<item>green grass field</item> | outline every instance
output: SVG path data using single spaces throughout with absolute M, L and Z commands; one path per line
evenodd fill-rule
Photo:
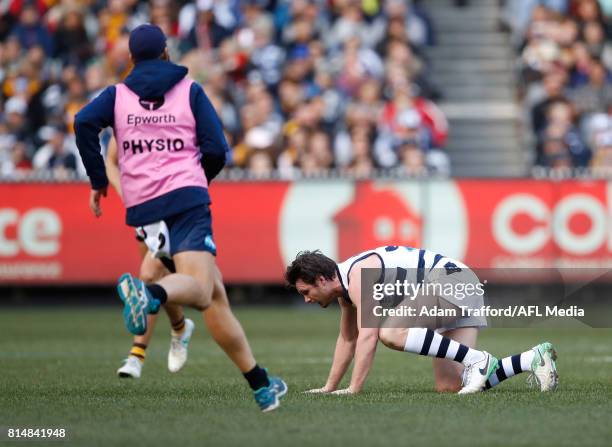
M 357 396 L 310 396 L 302 393 L 306 388 L 322 386 L 327 374 L 337 330 L 337 310 L 290 308 L 243 308 L 237 310 L 260 363 L 286 380 L 291 388 L 280 409 L 267 415 L 259 412 L 244 381 L 208 335 L 198 314 L 190 313 L 197 325 L 186 368 L 174 376 L 166 370 L 166 356 L 169 339 L 167 318 L 162 317 L 150 348 L 142 380 L 119 380 L 114 373 L 131 344 L 117 308 L 0 309 L 0 427 L 4 427 L 0 442 L 6 439 L 6 427 L 66 427 L 69 433 L 66 445 L 100 446 L 123 445 L 171 446 L 180 445 L 216 446 L 332 445 L 523 446 L 612 446 L 612 330 L 488 330 L 482 334 L 479 345 L 497 355 L 513 354 L 546 338 L 555 344 L 559 352 L 560 389 L 554 394 L 541 394 L 527 388 L 525 373 L 486 393 L 471 396 L 441 395 L 434 393 L 430 360 L 379 347 L 377 358 L 364 392 Z

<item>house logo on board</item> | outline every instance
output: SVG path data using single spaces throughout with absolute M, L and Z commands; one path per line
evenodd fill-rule
M 360 182 L 355 185 L 354 199 L 332 217 L 337 228 L 338 240 L 338 255 L 341 260 L 347 258 L 358 252 L 378 246 L 391 244 L 417 247 L 421 245 L 422 239 L 422 219 L 401 196 L 391 189 L 378 189 L 370 182 Z

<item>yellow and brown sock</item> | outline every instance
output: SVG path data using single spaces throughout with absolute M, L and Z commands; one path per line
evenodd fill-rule
M 130 351 L 129 355 L 138 358 L 141 362 L 145 362 L 147 344 L 138 343 L 134 342 L 132 347 Z
M 172 330 L 172 335 L 176 336 L 181 335 L 185 327 L 185 319 L 183 315 L 180 319 L 175 322 L 171 322 Z

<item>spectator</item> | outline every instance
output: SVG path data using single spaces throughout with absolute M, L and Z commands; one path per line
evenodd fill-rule
M 585 0 L 584 1 L 554 2 L 521 2 L 524 6 L 528 4 L 532 13 L 524 35 L 525 47 L 523 58 L 526 62 L 524 81 L 524 104 L 530 115 L 535 145 L 535 163 L 549 167 L 568 167 L 603 166 L 610 132 L 610 117 L 608 113 L 612 98 L 610 67 L 612 60 L 612 51 L 608 41 L 609 27 L 605 11 L 609 11 L 607 1 Z M 539 45 L 549 45 L 539 52 L 533 51 Z
M 551 105 L 547 114 L 547 125 L 539 139 L 540 140 L 538 152 L 539 164 L 552 167 L 551 160 L 560 163 L 559 158 L 561 154 L 569 156 L 569 166 L 578 167 L 584 167 L 588 165 L 591 155 L 591 153 L 582 140 L 579 132 L 574 125 L 573 107 L 566 101 L 558 101 Z
M 545 76 L 542 83 L 543 94 L 541 99 L 532 106 L 531 116 L 532 130 L 537 135 L 543 130 L 546 125 L 546 117 L 549 106 L 555 102 L 565 100 L 564 90 L 567 77 L 566 72 L 562 70 L 550 70 Z
M 290 122 L 285 126 L 284 133 L 285 143 L 284 143 L 282 152 L 278 158 L 278 167 L 282 177 L 291 178 L 295 175 L 295 171 L 303 154 L 307 151 L 309 139 L 309 133 L 306 129 L 301 127 L 295 122 Z
M 79 163 L 78 152 L 73 136 L 68 136 L 64 126 L 55 126 L 48 129 L 48 142 L 38 150 L 33 160 L 33 165 L 36 170 L 51 170 L 56 178 L 65 179 L 76 174 Z M 84 172 L 84 167 L 80 169 Z
M 413 109 L 417 112 L 419 121 L 422 132 L 423 149 L 438 148 L 443 148 L 446 144 L 448 136 L 448 123 L 443 113 L 433 102 L 421 97 L 412 95 L 411 88 L 405 87 L 401 87 L 396 89 L 393 95 L 393 100 L 386 103 L 382 111 L 380 118 L 380 124 L 383 130 L 386 129 L 394 130 L 399 122 L 398 120 L 399 114 L 408 109 Z
M 612 132 L 609 131 L 601 134 L 595 139 L 594 154 L 590 166 L 595 169 L 607 171 L 609 174 L 612 170 Z
M 333 167 L 334 162 L 330 139 L 326 132 L 319 130 L 315 130 L 311 135 L 309 140 L 307 153 L 313 158 L 316 169 L 323 170 L 327 170 Z
M 284 49 L 273 42 L 274 30 L 272 21 L 267 17 L 263 17 L 255 23 L 253 28 L 254 38 L 253 50 L 251 54 L 251 62 L 254 69 L 258 70 L 264 82 L 274 91 L 281 79 L 282 75 L 282 68 L 286 57 Z
M 80 9 L 74 7 L 66 9 L 55 34 L 54 44 L 55 48 L 55 56 L 61 59 L 64 64 L 75 64 L 82 67 L 92 56 L 92 48 L 85 28 L 84 17 Z
M 6 102 L 4 110 L 4 122 L 6 126 L 5 133 L 5 139 L 12 142 L 8 144 L 14 144 L 17 140 L 22 140 L 28 137 L 28 125 L 26 120 L 27 104 L 26 100 L 20 96 L 14 96 Z
M 424 176 L 427 172 L 427 168 L 425 162 L 425 156 L 419 145 L 418 140 L 406 140 L 398 147 L 399 155 L 401 162 L 400 166 L 401 170 L 411 176 Z
M 358 126 L 360 127 L 353 127 L 350 132 L 346 131 L 337 134 L 334 145 L 335 159 L 337 166 L 344 168 L 357 166 L 364 166 L 368 165 L 373 169 L 372 155 L 371 150 L 372 144 L 371 131 L 366 127 Z M 368 163 L 364 163 L 367 159 Z
M 404 28 L 408 33 L 408 41 L 413 45 L 418 48 L 435 45 L 436 38 L 432 23 L 426 11 L 419 5 L 412 5 L 408 2 L 403 0 L 386 0 L 384 10 L 385 14 L 378 17 L 375 26 L 379 29 L 385 30 L 390 22 L 398 19 L 404 22 Z
M 604 52 L 607 52 L 609 57 L 610 48 L 605 41 L 605 32 L 602 24 L 597 21 L 590 21 L 583 24 L 582 33 L 582 37 L 585 43 L 588 53 L 595 58 L 604 58 Z
M 46 55 L 53 56 L 53 41 L 48 31 L 41 22 L 38 11 L 35 5 L 26 3 L 23 8 L 19 17 L 19 21 L 15 26 L 13 30 L 13 34 L 18 40 L 21 46 L 27 50 L 35 46 L 39 46 L 43 48 Z
M 577 112 L 587 119 L 590 114 L 605 111 L 607 107 L 612 101 L 612 87 L 610 74 L 604 65 L 599 60 L 593 60 L 589 70 L 589 78 L 588 83 L 570 91 L 568 96 L 575 107 Z
M 65 83 L 67 86 L 66 102 L 65 107 L 66 113 L 65 122 L 68 128 L 68 130 L 72 135 L 74 132 L 73 124 L 74 122 L 74 117 L 79 110 L 87 103 L 86 91 L 84 82 L 80 76 L 72 73 L 66 73 L 65 78 Z
M 570 14 L 578 20 L 579 24 L 583 25 L 591 21 L 596 21 L 602 23 L 603 19 L 602 12 L 599 4 L 597 0 L 572 0 L 570 8 Z
M 192 77 L 203 85 L 222 122 L 229 141 L 233 142 L 232 161 L 236 167 L 256 170 L 260 175 L 278 168 L 283 176 L 294 178 L 300 170 L 312 174 L 335 167 L 356 175 L 369 175 L 378 167 L 393 168 L 401 164 L 400 143 L 416 133 L 427 164 L 434 148 L 444 146 L 448 132 L 444 116 L 431 100 L 437 94 L 428 81 L 428 62 L 422 49 L 435 41 L 434 31 L 422 3 L 389 0 L 385 2 L 286 0 L 198 0 L 194 2 L 146 0 L 115 0 L 85 3 L 69 0 L 36 3 L 14 2 L 0 7 L 0 62 L 1 102 L 0 163 L 9 171 L 27 171 L 27 160 L 32 159 L 36 171 L 48 169 L 63 178 L 81 167 L 73 161 L 72 122 L 74 113 L 109 83 L 120 82 L 130 71 L 128 37 L 130 29 L 144 22 L 154 22 L 168 34 L 167 45 L 172 59 L 187 66 Z M 601 49 L 599 22 L 584 29 L 589 49 Z M 398 115 L 407 110 L 416 111 L 418 126 L 398 124 Z M 384 159 L 374 147 L 383 145 L 391 156 Z
M 552 11 L 542 6 L 533 9 L 532 21 L 528 28 L 525 41 L 523 45 L 521 60 L 523 65 L 522 69 L 524 78 L 526 82 L 530 82 L 542 74 L 551 71 L 561 56 L 561 52 L 559 39 L 560 35 L 557 31 L 561 26 L 560 18 Z
M 109 0 L 107 8 L 101 10 L 98 16 L 100 27 L 100 46 L 106 50 L 110 49 L 117 43 L 124 33 L 124 28 L 127 24 L 128 20 L 128 2 L 124 2 L 121 0 Z
M 32 171 L 32 163 L 29 158 L 27 145 L 25 141 L 20 140 L 13 145 L 12 150 L 8 158 L 4 160 L 0 160 L 0 173 L 4 176 L 10 178 L 17 179 L 26 175 Z
M 295 48 L 289 53 L 287 62 L 284 68 L 284 79 L 300 85 L 304 92 L 306 98 L 310 98 L 317 95 L 320 91 L 314 82 L 313 73 L 313 63 L 309 48 L 308 46 L 300 46 Z
M 574 42 L 573 49 L 573 55 L 574 61 L 573 65 L 570 69 L 569 86 L 571 88 L 577 88 L 588 83 L 591 67 L 593 63 L 593 57 L 588 51 L 586 44 L 582 41 Z
M 23 55 L 18 65 L 13 65 L 12 69 L 8 70 L 6 78 L 3 87 L 3 93 L 8 97 L 16 95 L 20 95 L 27 99 L 34 97 L 39 93 L 43 85 L 45 74 L 43 63 L 44 63 L 44 54 L 40 46 L 33 46 Z
M 328 129 L 332 129 L 342 118 L 344 102 L 345 101 L 341 94 L 334 86 L 334 80 L 332 72 L 326 68 L 318 68 L 315 74 L 315 83 L 319 91 L 319 95 L 322 101 L 323 109 L 323 113 L 322 120 Z
M 345 42 L 341 58 L 339 62 L 340 70 L 336 85 L 345 96 L 352 96 L 356 94 L 363 83 L 370 78 L 381 79 L 384 74 L 384 67 L 380 58 L 374 51 L 366 47 L 362 47 L 360 39 L 356 36 L 350 38 Z
M 227 28 L 220 23 L 218 19 L 217 11 L 212 0 L 198 0 L 196 3 L 197 13 L 195 23 L 181 43 L 181 50 L 185 52 L 193 48 L 197 48 L 204 51 L 209 51 L 214 48 L 218 48 L 223 41 L 231 36 L 232 30 Z
M 222 95 L 213 92 L 209 93 L 209 98 L 211 102 L 222 122 L 224 129 L 232 134 L 237 134 L 240 127 L 240 121 L 235 106 Z
M 298 156 L 297 163 L 302 174 L 306 176 L 319 176 L 333 167 L 333 155 L 329 137 L 323 130 L 315 130 L 309 135 L 309 139 L 305 150 L 300 151 Z
M 399 148 L 406 142 L 417 146 L 422 150 L 428 148 L 427 143 L 428 139 L 419 114 L 414 108 L 408 108 L 398 113 L 394 120 L 387 129 L 383 128 L 375 142 L 374 149 L 374 156 L 377 163 L 380 167 L 391 168 L 398 164 L 400 159 Z
M 367 47 L 374 47 L 377 42 L 377 37 L 373 30 L 364 18 L 364 13 L 359 4 L 354 2 L 348 2 L 343 6 L 338 6 L 339 10 L 339 17 L 332 26 L 326 38 L 327 46 L 333 51 L 338 51 L 350 40 L 362 43 Z
M 611 133 L 612 129 L 612 123 L 609 115 L 605 112 L 591 115 L 588 119 L 583 118 L 582 126 L 581 129 L 583 138 L 588 147 L 594 148 L 598 145 L 597 140 L 601 135 Z
M 247 161 L 246 166 L 252 176 L 256 178 L 268 178 L 272 174 L 274 167 L 272 158 L 270 153 L 264 150 L 256 150 L 249 154 Z
M 518 44 L 524 37 L 530 24 L 534 17 L 534 10 L 537 8 L 545 8 L 560 14 L 566 14 L 568 9 L 568 0 L 507 0 L 505 4 L 502 20 L 511 31 L 513 35 L 513 41 Z
M 573 165 L 569 151 L 562 139 L 551 138 L 544 141 L 544 154 L 545 156 L 543 166 L 551 168 L 555 170 L 572 168 Z

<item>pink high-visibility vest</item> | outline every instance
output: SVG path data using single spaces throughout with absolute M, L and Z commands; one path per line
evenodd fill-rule
M 145 202 L 182 187 L 192 186 L 207 187 L 207 180 L 200 162 L 201 155 L 196 143 L 196 124 L 190 105 L 190 90 L 193 80 L 184 78 L 164 95 L 163 101 L 143 101 L 123 83 L 117 84 L 114 111 L 114 129 L 117 146 L 121 185 L 124 204 L 128 208 Z

